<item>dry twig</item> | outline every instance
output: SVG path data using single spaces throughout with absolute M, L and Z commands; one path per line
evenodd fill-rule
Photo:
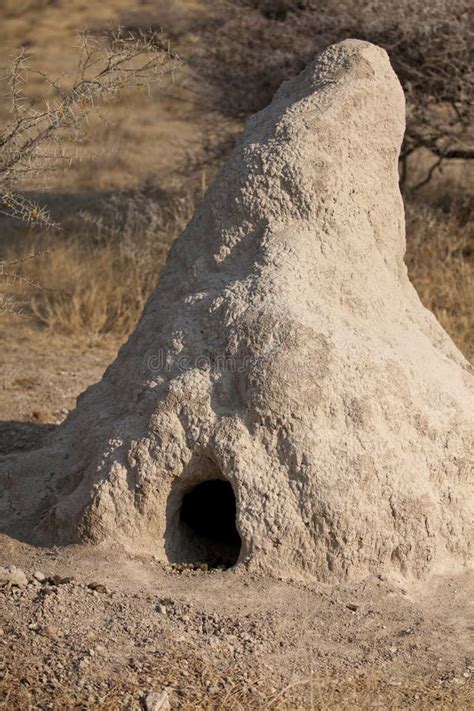
M 6 77 L 10 98 L 12 121 L 0 131 L 0 213 L 27 223 L 41 225 L 48 228 L 57 227 L 48 209 L 21 193 L 21 186 L 25 178 L 37 180 L 48 173 L 66 168 L 76 158 L 64 148 L 72 136 L 76 143 L 85 143 L 87 126 L 91 112 L 100 111 L 100 107 L 128 91 L 149 91 L 150 87 L 172 73 L 180 63 L 180 59 L 172 52 L 158 33 L 149 31 L 133 35 L 119 29 L 99 38 L 83 33 L 80 38 L 78 62 L 74 78 L 67 77 L 53 78 L 31 67 L 31 54 L 23 48 L 12 62 Z M 38 100 L 29 100 L 27 93 L 28 77 L 33 74 L 40 78 L 45 86 L 45 92 Z M 16 271 L 7 271 L 5 261 L 0 258 L 0 279 L 26 280 Z M 12 302 L 3 295 L 0 301 L 0 312 Z

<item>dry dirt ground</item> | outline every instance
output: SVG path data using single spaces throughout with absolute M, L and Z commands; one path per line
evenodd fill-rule
M 95 708 L 140 709 L 149 694 L 167 689 L 171 708 L 279 708 L 326 709 L 473 708 L 471 676 L 474 671 L 472 653 L 472 587 L 464 576 L 433 579 L 427 587 L 400 587 L 374 577 L 356 585 L 306 585 L 294 581 L 257 578 L 244 570 L 182 571 L 160 566 L 152 559 L 130 558 L 119 551 L 78 548 L 40 550 L 3 538 L 1 563 L 19 565 L 31 580 L 25 588 L 1 589 L 3 708 Z M 47 576 L 41 583 L 32 577 L 37 570 Z
M 165 691 L 171 709 L 469 709 L 474 707 L 473 582 L 466 575 L 435 578 L 425 585 L 372 577 L 359 583 L 334 586 L 279 579 L 258 578 L 244 569 L 201 571 L 164 567 L 152 558 L 132 557 L 118 550 L 75 547 L 43 549 L 3 536 L 0 540 L 0 566 L 15 565 L 26 573 L 29 583 L 23 587 L 0 586 L 0 707 L 7 709 L 136 709 L 152 707 L 152 693 Z M 20 327 L 11 342 L 5 337 L 0 357 L 2 384 L 0 392 L 0 442 L 2 453 L 36 446 L 74 404 L 75 396 L 89 383 L 98 378 L 115 351 L 112 346 L 28 339 L 29 326 L 22 341 Z M 35 580 L 34 573 L 41 572 L 46 579 Z

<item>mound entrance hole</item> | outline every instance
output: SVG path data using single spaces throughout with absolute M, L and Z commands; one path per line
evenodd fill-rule
M 209 567 L 223 566 L 229 568 L 236 564 L 239 557 L 241 546 L 241 539 L 236 527 L 236 498 L 230 482 L 222 479 L 211 479 L 200 482 L 183 493 L 177 516 L 173 556 L 174 562 L 199 563 L 207 563 Z

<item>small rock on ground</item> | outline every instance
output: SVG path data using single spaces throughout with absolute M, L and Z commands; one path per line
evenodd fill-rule
M 27 586 L 28 580 L 23 570 L 12 565 L 8 567 L 0 567 L 0 587 L 8 585 L 15 587 L 23 588 Z
M 167 690 L 165 689 L 159 692 L 152 692 L 148 694 L 145 698 L 145 707 L 146 711 L 170 711 L 171 709 Z

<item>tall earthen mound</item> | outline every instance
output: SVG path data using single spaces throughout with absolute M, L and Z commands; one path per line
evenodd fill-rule
M 164 560 L 232 564 L 245 561 L 258 570 L 305 574 L 326 579 L 386 571 L 418 576 L 468 565 L 472 515 L 472 452 L 474 389 L 468 364 L 431 313 L 424 308 L 409 281 L 403 259 L 405 250 L 403 205 L 398 186 L 397 160 L 404 129 L 404 96 L 385 52 L 374 45 L 350 40 L 327 48 L 301 75 L 281 87 L 270 106 L 250 119 L 243 137 L 182 236 L 174 243 L 165 269 L 137 327 L 102 380 L 79 397 L 77 408 L 43 449 L 1 461 L 3 530 L 33 540 L 115 542 L 131 551 L 153 553 Z

